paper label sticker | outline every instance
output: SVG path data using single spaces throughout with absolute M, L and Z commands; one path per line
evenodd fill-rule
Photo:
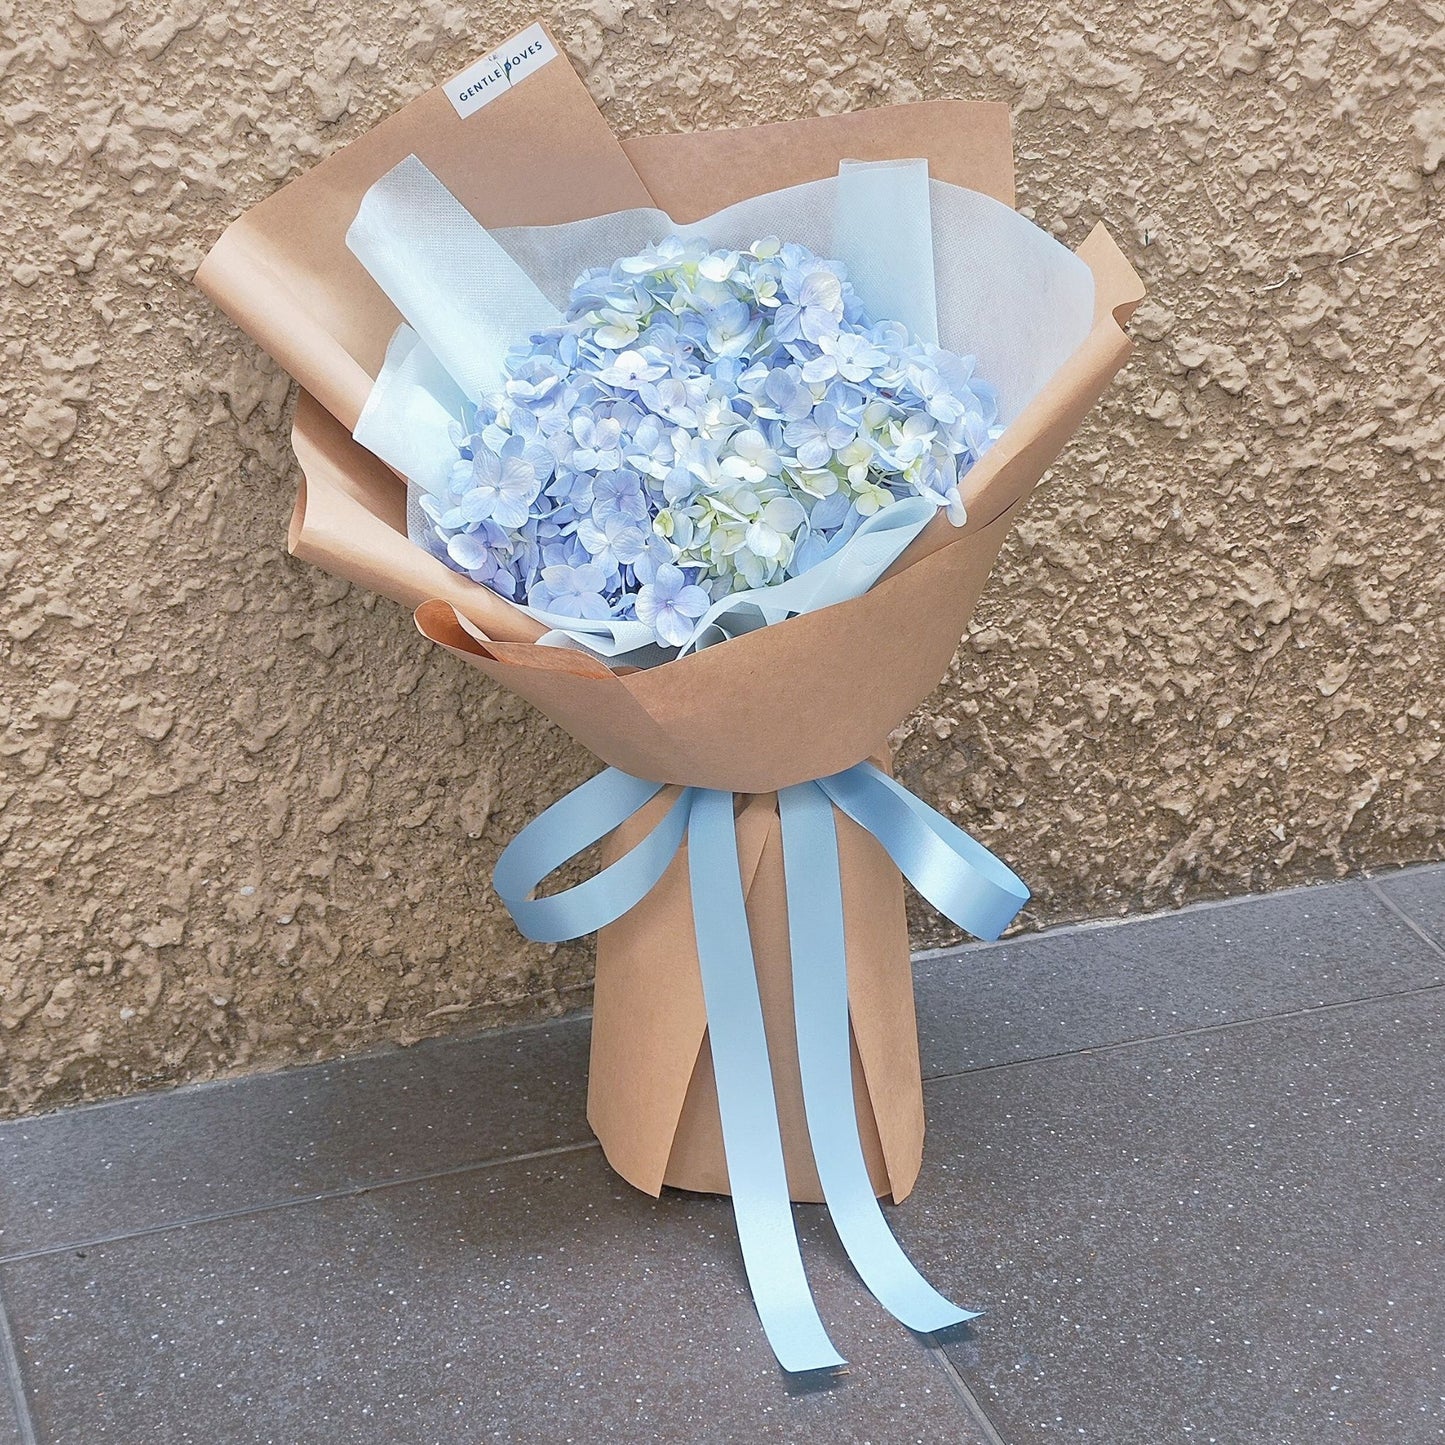
M 557 57 L 557 52 L 540 24 L 533 24 L 444 84 L 444 90 L 460 118 L 465 119 Z

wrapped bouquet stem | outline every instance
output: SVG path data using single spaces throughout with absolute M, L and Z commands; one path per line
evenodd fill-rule
M 289 536 L 294 554 L 412 607 L 422 633 L 539 708 L 607 766 L 521 832 L 498 861 L 496 889 L 532 939 L 599 935 L 588 1116 L 613 1167 L 642 1190 L 676 1187 L 732 1194 L 747 1271 L 770 1344 L 788 1370 L 840 1363 L 810 1300 L 789 1200 L 825 1200 L 863 1281 L 901 1321 L 924 1331 L 971 1317 L 924 1282 L 893 1241 L 875 1196 L 905 1197 L 921 1165 L 923 1111 L 902 878 L 960 926 L 996 938 L 1028 896 L 1013 872 L 890 777 L 887 738 L 944 675 L 1010 526 L 1036 483 L 1129 353 L 1123 324 L 1142 295 L 1137 279 L 1102 227 L 1072 253 L 1014 212 L 1007 108 L 947 101 L 729 131 L 615 140 L 543 28 L 536 25 L 260 204 L 223 235 L 196 278 L 302 385 L 292 437 L 304 477 Z M 602 866 L 581 886 L 536 897 L 549 873 L 597 842 Z

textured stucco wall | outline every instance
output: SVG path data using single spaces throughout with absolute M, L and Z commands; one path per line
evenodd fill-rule
M 288 560 L 287 382 L 187 284 L 208 242 L 240 211 L 532 17 L 509 5 L 292 0 L 0 0 L 0 504 L 0 861 L 0 1109 L 20 1109 L 533 1014 L 586 1001 L 588 950 L 521 946 L 484 881 L 500 844 L 590 767 L 568 740 L 416 637 L 407 614 Z M 582 0 L 544 8 L 618 131 L 718 126 L 939 95 L 1005 99 L 1015 108 L 1022 205 L 1070 244 L 1105 217 L 1151 286 L 1133 366 L 1074 444 L 1018 529 L 951 677 L 901 736 L 901 775 L 1012 860 L 1035 886 L 1037 922 L 1290 883 L 1442 852 L 1440 564 L 1445 415 L 1441 366 L 1445 15 L 1437 3 L 1065 3 L 815 4 Z M 919 942 L 946 936 L 920 915 Z

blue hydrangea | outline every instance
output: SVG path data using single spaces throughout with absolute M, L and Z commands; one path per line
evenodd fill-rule
M 997 435 L 995 394 L 973 374 L 973 361 L 914 338 L 899 323 L 867 317 L 841 266 L 798 245 L 767 239 L 739 252 L 672 237 L 578 278 L 564 323 L 533 335 L 509 353 L 503 390 L 463 418 L 455 434 L 457 458 L 444 493 L 422 498 L 438 558 L 511 599 L 569 617 L 640 621 L 666 646 L 681 645 L 712 601 L 798 575 L 840 548 L 867 517 L 901 498 L 923 496 L 963 523 L 959 480 Z

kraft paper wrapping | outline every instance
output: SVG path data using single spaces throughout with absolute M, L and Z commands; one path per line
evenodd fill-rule
M 416 154 L 487 227 L 548 224 L 654 204 L 685 223 L 747 197 L 835 174 L 841 159 L 927 158 L 932 176 L 1014 203 L 1008 111 L 1003 104 L 935 101 L 742 129 L 616 140 L 565 59 L 559 57 L 463 121 L 439 86 L 254 208 L 229 228 L 198 271 L 197 283 L 301 384 L 292 438 L 304 476 L 288 536 L 292 554 L 415 609 L 420 631 L 534 705 L 607 764 L 653 780 L 740 793 L 737 829 L 791 1190 L 796 1199 L 821 1199 L 804 1123 L 793 1027 L 776 789 L 887 755 L 887 737 L 944 676 L 1015 515 L 1131 350 L 1123 327 L 1143 293 L 1138 279 L 1102 226 L 1077 251 L 1095 277 L 1095 321 L 1090 335 L 964 480 L 969 522 L 959 530 L 940 513 L 876 587 L 858 599 L 784 622 L 649 670 L 618 675 L 584 653 L 533 645 L 543 629 L 508 602 L 437 562 L 406 539 L 404 483 L 350 437 L 399 316 L 345 246 L 344 235 L 366 189 L 406 155 Z M 611 1164 L 631 1183 L 655 1195 L 663 1185 L 727 1192 L 683 850 L 651 895 L 599 935 L 588 1115 Z M 923 1108 L 901 879 L 879 844 L 839 815 L 856 1096 L 866 1158 L 875 1189 L 903 1199 L 921 1163 Z M 603 845 L 615 857 L 647 827 L 645 812 Z

